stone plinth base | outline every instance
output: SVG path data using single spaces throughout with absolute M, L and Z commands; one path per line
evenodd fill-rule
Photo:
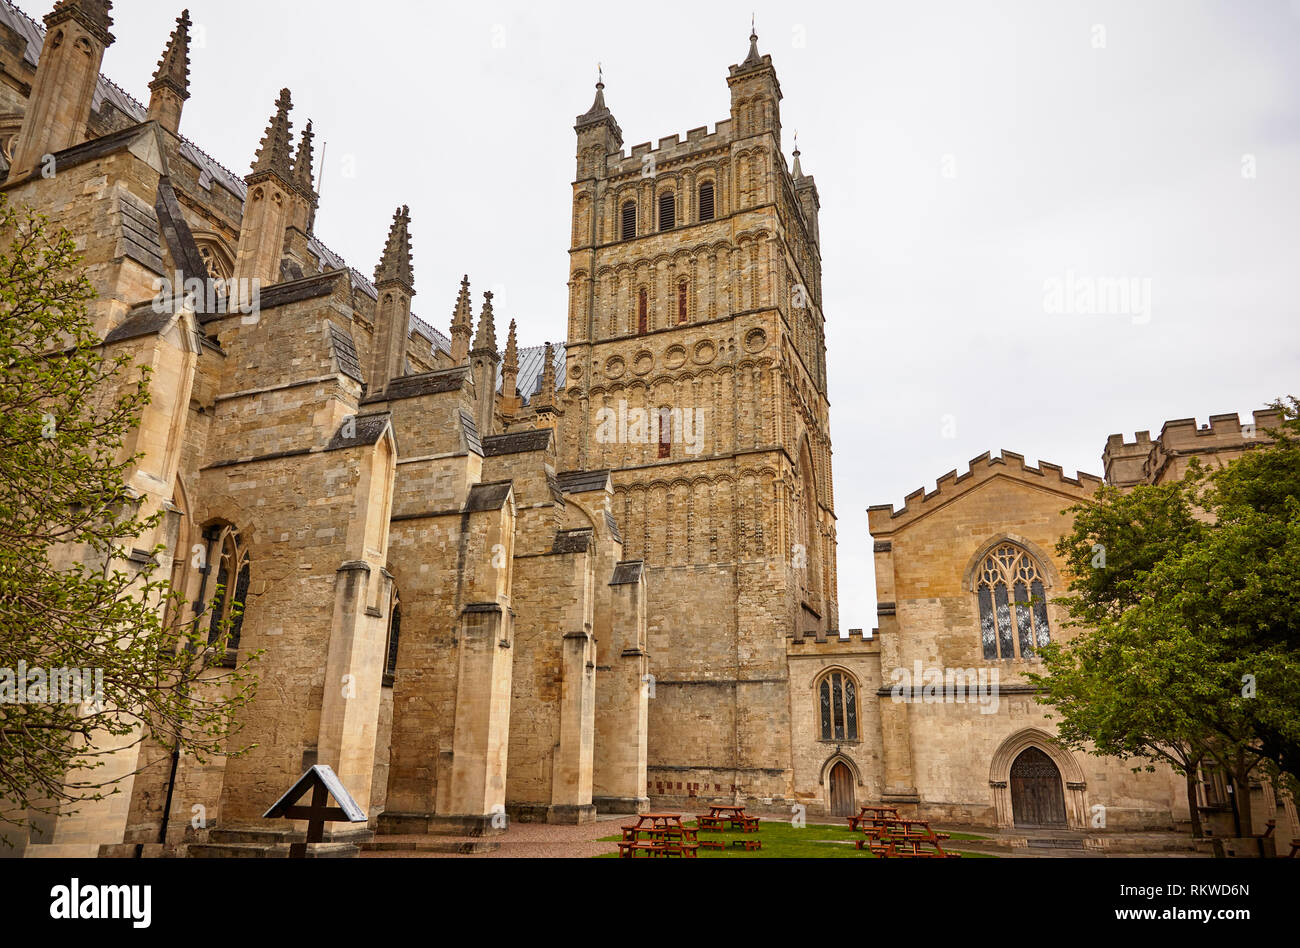
M 648 811 L 650 804 L 649 797 L 618 797 L 598 796 L 593 798 L 593 804 L 599 813 L 616 813 L 639 814 Z
M 376 832 L 380 835 L 411 835 L 415 834 L 474 837 L 500 835 L 505 832 L 505 826 L 493 826 L 494 815 L 446 815 L 411 813 L 386 812 L 380 815 Z

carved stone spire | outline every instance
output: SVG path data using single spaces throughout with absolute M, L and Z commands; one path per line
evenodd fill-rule
M 112 8 L 112 0 L 59 0 L 52 11 L 43 19 L 48 29 L 71 18 L 76 20 L 99 39 L 105 47 L 112 44 L 115 38 L 109 31 L 113 21 L 110 12 Z
M 589 110 L 576 118 L 575 129 L 581 137 L 585 133 L 596 129 L 596 134 L 604 138 L 604 147 L 611 149 L 620 147 L 622 143 L 622 135 L 620 127 L 605 102 L 604 94 L 603 71 L 599 71 L 595 97 Z
M 457 365 L 467 364 L 469 355 L 470 341 L 473 330 L 470 285 L 467 274 L 462 280 L 456 304 L 454 308 L 451 326 L 452 349 L 451 354 L 453 363 Z
M 291 123 L 288 116 L 292 106 L 290 90 L 286 88 L 281 91 L 276 103 L 276 112 L 271 118 L 258 150 L 252 169 L 254 174 L 275 173 L 279 175 L 287 182 L 293 181 L 291 162 Z
M 503 393 L 507 398 L 514 398 L 518 395 L 517 384 L 519 365 L 518 356 L 516 321 L 512 319 L 509 326 L 507 341 L 502 365 Z
M 296 154 L 293 168 L 295 183 L 306 193 L 315 195 L 313 163 L 314 157 L 313 138 L 314 140 L 313 122 L 309 119 L 302 133 Z
M 192 24 L 187 9 L 179 17 L 150 84 L 151 96 L 148 111 L 148 118 L 157 121 L 174 134 L 178 132 L 183 103 L 190 97 L 189 86 L 189 46 L 190 40 L 189 29 Z
M 492 292 L 484 292 L 484 302 L 481 310 L 478 330 L 470 356 L 470 369 L 474 384 L 475 400 L 474 415 L 480 437 L 495 433 L 498 372 L 500 368 L 500 357 L 496 349 L 496 337 L 493 319 Z
M 374 330 L 370 368 L 366 378 L 368 391 L 373 394 L 385 391 L 392 380 L 405 374 L 410 324 L 411 299 L 415 295 L 409 230 L 410 218 L 408 206 L 401 206 L 396 210 L 381 260 L 375 271 L 375 283 L 378 293 L 375 309 Z
M 749 52 L 746 58 L 742 63 L 742 67 L 748 66 L 763 65 L 763 60 L 757 46 L 757 41 L 756 24 L 752 23 Z
M 493 295 L 492 291 L 485 291 L 484 296 L 484 302 L 481 310 L 478 328 L 474 341 L 473 351 L 487 351 L 496 354 L 496 340 L 492 302 Z
M 533 405 L 537 408 L 553 408 L 555 404 L 556 384 L 556 373 L 554 363 L 554 352 L 552 344 L 548 340 L 545 344 L 543 359 L 543 369 L 540 390 L 533 399 Z
M 516 321 L 512 319 L 509 325 L 507 342 L 503 362 L 506 367 L 511 367 L 518 368 L 517 333 Z
M 399 283 L 414 296 L 414 284 L 411 247 L 409 228 L 410 220 L 409 207 L 402 206 L 396 209 L 382 257 L 375 271 L 375 285 L 381 286 L 391 283 Z

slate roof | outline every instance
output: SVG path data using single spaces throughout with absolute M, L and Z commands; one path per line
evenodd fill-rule
M 120 192 L 119 197 L 120 225 L 120 242 L 119 249 L 121 254 L 136 261 L 158 275 L 163 275 L 164 267 L 158 218 L 154 209 L 128 193 Z
M 208 275 L 206 267 L 178 201 L 169 176 L 160 178 L 154 210 L 158 220 L 159 232 L 169 247 L 186 280 L 195 279 L 206 280 Z
M 544 346 L 533 346 L 519 349 L 519 372 L 517 380 L 517 389 L 526 404 L 540 389 L 544 367 Z M 555 367 L 557 388 L 563 389 L 566 377 L 565 343 L 553 343 L 553 359 Z M 501 391 L 502 379 L 499 373 L 497 389 Z
M 476 512 L 496 510 L 501 508 L 509 494 L 512 487 L 512 481 L 500 481 L 496 482 L 477 484 L 471 487 L 465 508 L 465 512 Z
M 353 338 L 346 330 L 340 328 L 331 322 L 329 326 L 330 330 L 332 353 L 342 373 L 360 383 L 363 381 L 359 362 Z
M 391 414 L 387 412 L 361 414 L 351 417 L 353 431 L 351 437 L 345 437 L 345 431 L 350 425 L 346 419 L 327 446 L 330 451 L 353 447 L 372 445 L 378 442 L 384 431 L 391 423 Z
M 393 400 L 454 391 L 462 385 L 469 368 L 461 366 L 412 375 L 401 376 L 390 381 L 386 392 L 369 394 L 363 399 L 363 403 L 385 400 Z
M 638 582 L 642 575 L 645 561 L 639 560 L 621 562 L 616 565 L 610 585 L 618 585 Z
M 485 457 L 491 457 L 544 450 L 549 446 L 552 435 L 551 428 L 537 429 L 492 435 L 482 439 L 483 453 Z
M 476 423 L 472 415 L 467 410 L 461 409 L 459 413 L 468 448 L 476 454 L 483 455 L 483 449 Z
M 558 475 L 558 479 L 561 489 L 568 493 L 580 493 L 599 490 L 604 490 L 610 476 L 610 471 L 606 469 L 594 471 L 563 472 Z
M 174 313 L 169 309 L 157 310 L 152 301 L 135 307 L 129 312 L 125 320 L 107 335 L 104 340 L 107 345 L 159 332 L 172 320 Z
M 552 552 L 559 554 L 589 552 L 595 532 L 589 527 L 558 531 L 554 539 Z

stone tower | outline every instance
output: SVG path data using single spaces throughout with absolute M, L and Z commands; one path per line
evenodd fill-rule
M 573 193 L 568 339 L 563 393 L 562 464 L 568 469 L 610 469 L 616 492 L 614 511 L 629 556 L 644 559 L 651 600 L 647 621 L 654 696 L 649 702 L 649 794 L 662 797 L 730 793 L 788 798 L 791 793 L 790 698 L 785 660 L 787 637 L 837 629 L 835 542 L 816 187 L 797 162 L 790 171 L 781 152 L 780 87 L 771 61 L 751 34 L 747 58 L 730 68 L 731 115 L 711 133 L 704 126 L 622 152 L 622 134 L 598 82 L 594 104 L 577 119 L 577 170 Z

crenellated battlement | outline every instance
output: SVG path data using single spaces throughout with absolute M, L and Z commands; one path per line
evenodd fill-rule
M 713 132 L 708 132 L 708 125 L 689 130 L 684 140 L 677 134 L 661 137 L 656 146 L 649 141 L 637 144 L 626 150 L 610 155 L 608 161 L 608 177 L 613 178 L 630 174 L 642 175 L 645 166 L 644 157 L 653 154 L 656 169 L 675 161 L 692 159 L 710 150 L 728 147 L 732 140 L 733 121 L 729 118 L 717 121 Z
M 879 641 L 879 628 L 870 630 L 850 629 L 843 638 L 837 630 L 828 630 L 823 634 L 813 631 L 808 631 L 801 633 L 788 633 L 786 637 L 790 648 L 801 652 L 822 653 L 851 648 L 876 645 Z
M 1275 408 L 1253 410 L 1251 423 L 1242 423 L 1237 412 L 1211 415 L 1207 424 L 1198 424 L 1194 417 L 1165 421 L 1156 440 L 1151 438 L 1149 431 L 1136 432 L 1134 442 L 1125 441 L 1121 434 L 1113 434 L 1108 437 L 1103 452 L 1106 483 L 1126 488 L 1143 483 L 1159 483 L 1173 476 L 1181 476 L 1189 458 L 1242 452 L 1257 442 L 1268 441 L 1267 430 L 1280 424 L 1283 416 Z
M 1078 497 L 1090 496 L 1103 482 L 1102 477 L 1078 471 L 1077 477 L 1068 477 L 1061 466 L 1041 460 L 1037 467 L 1025 463 L 1024 456 L 1003 449 L 997 458 L 986 452 L 970 461 L 966 472 L 959 474 L 955 469 L 939 477 L 934 490 L 927 492 L 923 486 L 905 496 L 903 507 L 896 510 L 892 505 L 876 505 L 868 508 L 870 534 L 874 536 L 888 533 L 995 477 L 1010 476 L 1026 479 L 1041 479 L 1044 486 Z

